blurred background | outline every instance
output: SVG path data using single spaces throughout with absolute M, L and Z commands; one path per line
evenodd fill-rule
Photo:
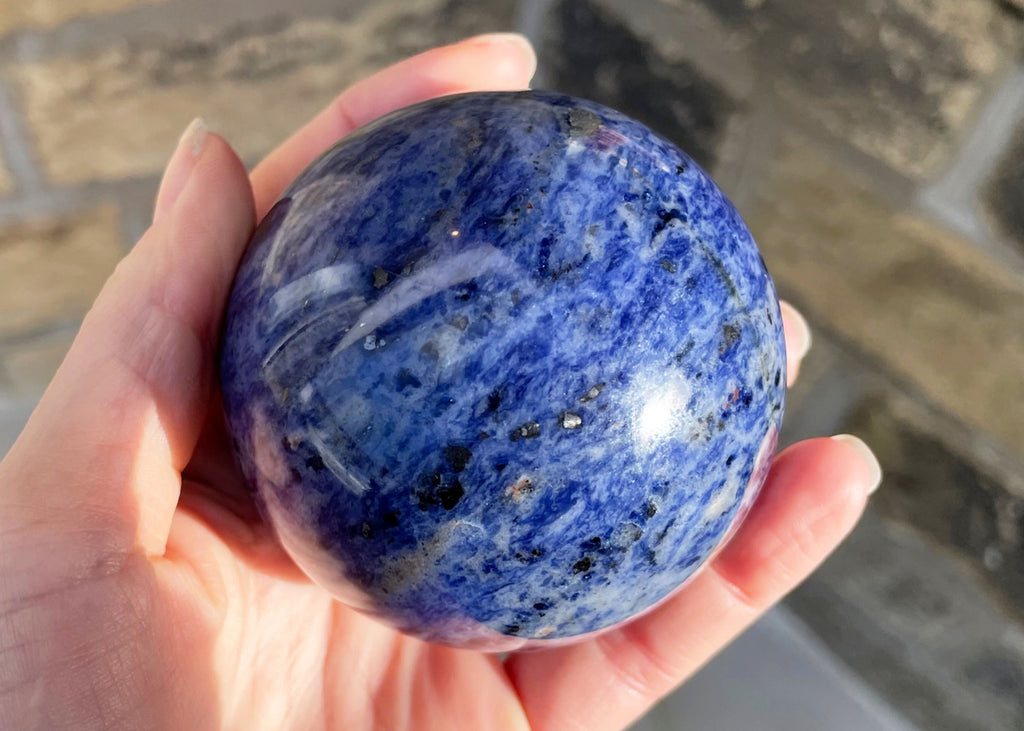
M 845 431 L 861 435 L 877 450 L 887 477 L 854 535 L 805 585 L 686 686 L 639 723 L 636 729 L 913 729 L 940 730 L 1024 729 L 1024 65 L 1024 3 L 1019 0 L 869 0 L 847 3 L 806 0 L 288 0 L 4 0 L 0 5 L 0 454 L 7 450 L 64 354 L 86 309 L 114 265 L 147 226 L 159 176 L 181 130 L 199 113 L 252 164 L 350 82 L 402 56 L 479 32 L 518 29 L 533 39 L 541 58 L 535 85 L 590 97 L 633 115 L 683 146 L 718 179 L 750 224 L 782 294 L 808 315 L 816 341 L 788 406 L 786 440 Z

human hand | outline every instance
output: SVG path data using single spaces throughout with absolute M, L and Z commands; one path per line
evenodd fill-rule
M 107 282 L 57 374 L 16 444 L 0 464 L 0 728 L 529 728 L 620 728 L 629 723 L 698 668 L 811 571 L 853 526 L 879 473 L 857 443 L 819 438 L 792 446 L 777 458 L 759 500 L 733 541 L 680 592 L 645 617 L 580 644 L 505 658 L 432 645 L 406 637 L 334 601 L 295 569 L 258 517 L 232 459 L 215 382 L 215 356 L 222 312 L 239 258 L 255 226 L 292 179 L 321 151 L 359 125 L 398 107 L 454 91 L 525 88 L 536 64 L 531 50 L 512 38 L 483 37 L 416 56 L 353 86 L 247 175 L 225 140 L 192 126 L 167 167 L 151 227 Z M 810 339 L 797 314 L 784 307 L 791 379 Z

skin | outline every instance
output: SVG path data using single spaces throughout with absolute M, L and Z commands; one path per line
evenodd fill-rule
M 356 127 L 394 108 L 453 91 L 525 89 L 536 65 L 533 53 L 521 38 L 481 37 L 421 54 L 355 84 L 248 174 L 228 144 L 216 135 L 193 134 L 176 150 L 161 185 L 152 226 L 112 275 L 87 316 L 78 337 L 21 436 L 0 465 L 0 728 L 91 729 L 473 728 L 622 729 L 688 677 L 812 571 L 852 528 L 879 476 L 855 445 L 831 438 L 804 441 L 780 453 L 754 510 L 730 544 L 682 591 L 639 620 L 575 646 L 505 658 L 426 644 L 349 610 L 307 581 L 277 546 L 249 500 L 228 449 L 214 371 L 219 322 L 237 263 L 255 224 L 289 183 L 318 153 Z M 792 380 L 810 337 L 798 314 L 787 306 L 784 314 Z

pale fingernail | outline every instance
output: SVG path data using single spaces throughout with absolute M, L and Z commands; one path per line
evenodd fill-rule
M 182 134 L 179 140 L 178 148 L 186 148 L 190 153 L 193 159 L 198 158 L 202 151 L 209 131 L 205 120 L 201 117 L 195 117 Z
M 483 34 L 469 38 L 463 43 L 474 45 L 484 45 L 488 46 L 499 45 L 506 45 L 516 47 L 522 59 L 524 73 L 531 79 L 537 69 L 537 57 L 533 46 L 526 36 L 520 33 L 510 32 L 500 32 Z
M 155 206 L 155 217 L 159 217 L 171 209 L 182 191 L 204 147 L 209 131 L 205 121 L 200 117 L 196 117 L 186 128 L 179 140 L 161 182 Z
M 791 327 L 790 333 L 794 340 L 797 359 L 802 359 L 809 351 L 812 344 L 812 336 L 810 328 L 806 320 L 800 312 L 788 302 L 780 301 L 780 309 L 784 319 Z
M 864 441 L 854 435 L 846 434 L 841 434 L 830 438 L 853 447 L 861 458 L 868 470 L 869 483 L 869 487 L 867 491 L 869 495 L 875 492 L 881 484 L 883 475 L 879 461 L 870 448 Z

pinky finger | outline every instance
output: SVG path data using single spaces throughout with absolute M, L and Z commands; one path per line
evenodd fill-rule
M 880 469 L 865 445 L 850 437 L 804 441 L 782 452 L 776 460 L 760 498 L 734 539 L 681 591 L 646 616 L 583 643 L 550 651 L 512 655 L 505 665 L 534 729 L 612 729 L 625 727 L 702 666 L 766 610 L 797 585 L 836 547 L 858 520 L 868 495 L 880 480 Z

